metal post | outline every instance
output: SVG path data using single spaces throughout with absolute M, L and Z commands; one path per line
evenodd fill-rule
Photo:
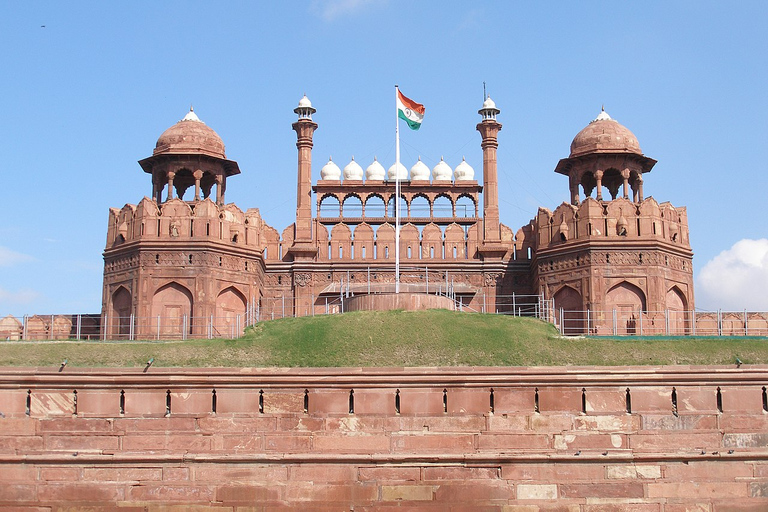
M 370 266 L 368 266 L 367 269 L 367 292 L 370 296 L 371 289 L 370 272 Z
M 747 312 L 745 308 L 744 313 L 744 335 L 747 336 L 748 334 L 748 323 Z
M 49 335 L 49 339 L 52 340 L 53 340 L 54 336 L 54 315 L 50 315 L 50 320 Z
M 104 342 L 106 340 L 108 325 L 109 316 L 107 312 L 102 319 L 101 324 L 101 338 Z M 26 336 L 26 314 L 24 317 L 24 339 Z
M 161 318 L 159 314 L 157 317 L 157 326 L 156 339 L 159 340 L 160 338 L 161 320 Z
M 241 316 L 239 313 L 236 317 L 236 331 L 237 337 L 239 337 L 241 332 Z
M 285 318 L 285 299 L 284 292 L 281 297 L 282 299 L 282 318 Z
M 428 266 L 425 266 L 425 274 L 426 290 L 426 294 L 429 294 L 429 279 Z
M 691 322 L 691 327 L 692 335 L 695 336 L 696 334 L 696 323 L 695 310 L 692 310 L 691 313 L 690 318 L 692 319 Z
M 187 315 L 183 315 L 182 330 L 182 340 L 186 340 L 187 324 Z
M 512 298 L 512 305 L 513 315 L 514 315 L 516 307 L 516 295 L 513 291 Z
M 612 309 L 612 331 L 614 336 L 618 335 L 617 334 L 617 313 L 616 309 Z
M 586 334 L 589 335 L 591 331 L 590 328 L 590 321 L 591 313 L 589 307 L 587 310 L 587 317 Z
M 76 334 L 76 339 L 79 340 L 80 340 L 81 334 L 81 315 L 79 314 L 78 313 L 76 323 L 77 321 Z
M 484 289 L 483 292 L 483 297 L 482 312 L 485 313 L 486 311 L 486 294 Z
M 213 322 L 214 324 L 214 319 L 213 315 L 211 315 L 209 321 L 209 325 L 208 329 L 209 333 L 209 339 L 212 339 L 213 337 L 213 331 L 214 327 Z
M 560 333 L 561 335 L 565 335 L 564 316 L 564 310 L 561 306 L 560 311 Z
M 328 302 L 328 298 L 326 295 L 325 300 L 325 313 L 326 315 L 329 314 Z
M 134 321 L 135 323 L 135 317 L 133 313 L 132 312 L 129 318 L 130 325 L 129 326 L 129 341 L 133 341 L 134 340 L 135 332 Z
M 639 335 L 642 336 L 643 334 L 643 313 L 642 308 L 639 313 Z
M 669 337 L 670 333 L 669 310 L 667 309 L 664 310 L 665 323 L 665 327 L 666 335 Z
M 718 309 L 717 316 L 717 322 L 718 336 L 722 336 L 722 311 Z

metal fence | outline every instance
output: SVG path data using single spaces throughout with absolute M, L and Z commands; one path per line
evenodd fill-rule
M 584 310 L 586 311 L 566 310 L 561 308 L 556 313 L 555 323 L 558 327 L 562 335 L 573 336 L 589 335 L 602 336 L 705 336 L 768 336 L 768 312 L 751 312 L 674 310 L 670 309 L 659 311 L 646 311 L 626 309 L 616 309 L 604 311 Z

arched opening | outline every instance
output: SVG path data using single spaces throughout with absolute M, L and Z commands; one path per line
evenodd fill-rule
M 200 183 L 203 199 L 210 197 L 213 187 L 216 182 L 215 175 L 212 173 L 208 171 L 204 172 Z
M 218 335 L 226 337 L 238 337 L 242 335 L 244 327 L 247 302 L 244 296 L 235 287 L 228 287 L 219 293 L 216 299 L 214 326 Z
M 596 180 L 592 172 L 587 172 L 582 175 L 580 182 L 584 196 L 589 198 L 596 186 Z
M 566 335 L 576 335 L 587 334 L 587 329 L 585 323 L 585 308 L 583 302 L 582 295 L 576 290 L 568 286 L 563 286 L 554 296 L 554 304 L 559 323 L 562 319 L 562 332 Z M 562 308 L 562 317 L 559 316 Z
M 320 203 L 319 210 L 319 217 L 341 217 L 341 206 L 337 197 L 330 195 L 322 198 Z
M 394 218 L 396 215 L 394 198 L 394 194 L 389 200 L 387 204 L 387 216 Z M 408 206 L 406 201 L 401 195 L 400 202 L 400 217 L 406 217 L 408 210 Z
M 474 199 L 469 196 L 463 195 L 457 199 L 456 204 L 456 217 L 462 217 L 467 218 L 476 216 L 476 205 Z
M 130 333 L 130 325 L 132 310 L 132 300 L 131 293 L 125 287 L 121 286 L 112 294 L 111 327 L 111 332 L 114 337 L 121 339 L 126 339 Z
M 613 315 L 615 310 L 615 325 L 617 334 L 636 334 L 638 331 L 638 325 L 640 321 L 640 315 L 647 311 L 645 295 L 641 289 L 630 283 L 624 281 L 610 288 L 606 296 L 606 307 L 608 314 Z
M 607 189 L 610 195 L 611 199 L 617 199 L 620 188 L 623 184 L 623 178 L 620 171 L 611 167 L 610 169 L 604 171 L 601 183 L 603 188 Z M 603 195 L 603 199 L 607 199 L 604 193 Z
M 383 198 L 377 195 L 373 195 L 368 197 L 365 203 L 365 216 L 370 218 L 371 217 L 378 217 L 382 218 L 385 217 L 386 211 L 385 204 Z
M 185 287 L 175 282 L 171 282 L 158 289 L 153 296 L 151 309 L 152 315 L 152 332 L 166 339 L 179 338 L 183 335 L 191 333 L 191 323 L 193 301 L 191 292 Z
M 410 217 L 419 217 L 426 218 L 430 216 L 430 205 L 429 201 L 427 197 L 423 195 L 418 195 L 412 198 L 410 206 Z
M 192 187 L 194 191 L 195 180 L 192 172 L 188 169 L 185 168 L 180 170 L 175 173 L 174 182 L 174 187 L 176 191 L 176 196 L 180 199 L 184 200 L 184 195 L 187 190 Z
M 687 315 L 687 302 L 684 295 L 680 289 L 676 286 L 667 291 L 665 302 L 665 306 L 668 316 L 669 334 L 674 335 L 684 335 L 688 334 Z
M 433 217 L 453 217 L 453 204 L 450 198 L 444 195 L 440 195 L 435 198 L 433 206 Z
M 362 217 L 363 213 L 363 207 L 361 199 L 355 195 L 349 195 L 344 198 L 342 208 L 342 212 L 344 217 Z

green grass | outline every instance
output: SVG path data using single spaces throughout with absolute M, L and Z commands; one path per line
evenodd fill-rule
M 561 338 L 551 325 L 533 319 L 434 310 L 413 312 L 395 311 L 371 312 L 355 312 L 338 315 L 282 319 L 259 323 L 238 340 L 194 340 L 179 342 L 10 342 L 0 344 L 0 366 L 57 366 L 66 358 L 70 367 L 142 367 L 153 356 L 155 366 L 176 367 L 272 367 L 485 366 L 646 365 L 674 364 L 697 365 L 733 364 L 737 357 L 747 364 L 768 363 L 768 338 L 676 338 L 630 337 L 614 339 L 606 338 Z

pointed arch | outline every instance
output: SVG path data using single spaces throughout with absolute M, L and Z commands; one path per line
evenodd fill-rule
M 615 309 L 616 313 L 616 326 L 618 334 L 635 334 L 638 321 L 640 315 L 647 311 L 645 294 L 640 288 L 633 284 L 626 281 L 623 281 L 610 288 L 606 296 L 606 308 L 611 314 Z
M 153 320 L 152 333 L 166 339 L 179 338 L 186 334 L 191 334 L 191 321 L 193 310 L 193 296 L 188 288 L 175 281 L 171 281 L 157 289 L 152 298 L 151 313 Z
M 110 332 L 112 336 L 119 339 L 127 339 L 130 332 L 130 327 L 131 315 L 133 311 L 132 306 L 132 294 L 125 286 L 121 285 L 112 293 L 111 300 L 110 322 L 111 326 Z
M 585 309 L 581 293 L 571 286 L 564 285 L 553 296 L 556 317 L 558 321 L 562 318 L 562 332 L 567 335 L 578 335 L 586 333 L 585 318 Z M 560 315 L 562 309 L 562 317 Z
M 247 301 L 244 294 L 234 286 L 229 286 L 221 291 L 216 298 L 214 325 L 219 335 L 226 337 L 238 337 L 242 335 L 245 322 L 245 316 L 247 305 Z
M 665 306 L 668 315 L 669 329 L 670 334 L 675 335 L 683 335 L 688 333 L 688 327 L 687 300 L 685 295 L 679 287 L 675 285 L 667 291 L 665 299 Z

